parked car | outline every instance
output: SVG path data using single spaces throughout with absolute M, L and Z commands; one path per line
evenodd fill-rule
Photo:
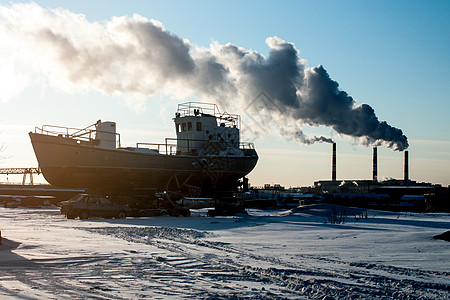
M 77 216 L 81 219 L 86 219 L 92 216 L 98 217 L 111 218 L 120 218 L 122 219 L 126 217 L 130 210 L 127 206 L 119 205 L 113 203 L 108 199 L 102 196 L 85 194 L 79 194 L 66 201 L 62 201 L 60 204 L 60 209 L 62 214 L 66 215 L 66 217 L 70 219 L 75 219 Z
M 6 197 L 3 201 L 3 206 L 6 208 L 16 208 L 20 206 L 21 204 L 21 197 L 15 196 L 9 196 L 11 197 Z

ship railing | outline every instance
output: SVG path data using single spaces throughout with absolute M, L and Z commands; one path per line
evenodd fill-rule
M 95 141 L 96 133 L 106 133 L 111 134 L 111 132 L 102 131 L 100 130 L 92 129 L 89 127 L 95 126 L 95 124 L 82 129 L 76 128 L 68 127 L 53 125 L 44 125 L 40 128 L 35 126 L 35 133 L 41 133 L 39 134 L 59 136 L 66 138 L 73 139 L 77 139 L 82 141 L 91 142 Z M 115 132 L 116 138 L 116 143 L 118 148 L 122 147 L 121 146 L 120 134 Z
M 198 145 L 192 145 L 192 143 L 197 142 L 210 142 L 205 139 L 190 139 L 170 138 L 166 138 L 164 143 L 149 143 L 141 142 L 136 144 L 136 148 L 144 148 L 156 151 L 161 154 L 172 155 L 188 154 L 189 155 L 198 155 Z M 239 149 L 243 150 L 250 149 L 255 149 L 254 144 L 250 142 L 239 142 Z M 178 141 L 183 141 L 187 142 L 183 147 L 178 146 Z
M 239 144 L 239 148 L 243 150 L 248 149 L 255 149 L 254 144 L 250 142 L 240 142 Z
M 187 103 L 182 103 L 178 105 L 178 109 L 177 112 L 181 117 L 184 116 L 189 116 L 201 114 L 205 114 L 215 116 L 220 113 L 220 112 L 217 105 L 212 103 L 196 102 L 185 102 Z
M 143 145 L 146 148 L 150 148 L 146 146 L 156 147 L 156 152 L 163 154 L 172 155 L 181 154 L 177 147 L 178 141 L 187 141 L 186 145 L 183 145 L 183 152 L 194 155 L 197 154 L 198 147 L 196 147 L 191 143 L 198 142 L 206 142 L 209 140 L 203 139 L 190 139 L 170 138 L 165 138 L 165 143 L 136 143 L 137 148 L 142 148 Z M 175 141 L 175 143 L 171 142 L 169 141 Z
M 219 123 L 218 125 L 224 124 L 224 126 L 240 128 L 240 116 L 236 114 L 230 114 L 226 112 L 221 113 L 217 105 L 212 103 L 196 102 L 187 102 L 178 105 L 178 109 L 176 113 L 176 117 L 193 116 L 209 115 L 215 117 Z
M 149 147 L 154 148 L 150 150 L 154 150 L 161 154 L 174 155 L 176 154 L 176 150 L 177 146 L 176 144 L 170 144 L 166 143 L 162 144 L 158 143 L 137 143 L 136 146 L 138 148 L 146 148 L 150 149 L 151 148 Z

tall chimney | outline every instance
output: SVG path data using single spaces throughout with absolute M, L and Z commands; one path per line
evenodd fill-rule
M 405 151 L 404 156 L 404 180 L 405 184 L 408 184 L 409 178 L 409 164 L 408 151 Z
M 373 147 L 373 181 L 377 181 L 378 174 L 377 173 L 377 147 Z
M 336 181 L 336 143 L 333 143 L 332 158 L 332 181 Z

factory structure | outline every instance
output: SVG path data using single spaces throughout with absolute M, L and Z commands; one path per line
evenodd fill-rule
M 378 177 L 378 154 L 377 147 L 373 147 L 372 172 L 372 180 L 357 180 L 351 179 L 341 180 L 337 180 L 337 157 L 336 143 L 333 143 L 332 154 L 331 180 L 322 180 L 314 182 L 314 190 L 322 196 L 324 201 L 345 205 L 370 208 L 407 211 L 450 211 L 450 198 L 449 189 L 437 184 L 418 182 L 411 180 L 409 174 L 409 152 L 404 150 L 404 162 L 403 179 L 393 179 L 380 181 Z
M 409 151 L 404 151 L 404 179 L 393 179 L 382 181 L 378 181 L 378 154 L 377 147 L 373 147 L 372 180 L 361 180 L 353 179 L 337 180 L 337 150 L 336 143 L 333 143 L 332 150 L 331 180 L 322 180 L 314 182 L 314 185 L 316 189 L 322 192 L 332 193 L 343 192 L 347 192 L 370 193 L 380 189 L 384 186 L 394 186 L 400 188 L 407 188 L 411 189 L 419 186 L 425 188 L 433 188 L 440 187 L 440 185 L 434 185 L 430 183 L 418 183 L 409 178 Z
M 337 172 L 337 145 L 333 142 L 331 157 L 331 179 L 315 181 L 313 187 L 299 187 L 286 189 L 279 184 L 271 185 L 266 184 L 264 187 L 253 189 L 257 194 L 256 198 L 276 199 L 278 204 L 283 203 L 288 203 L 295 204 L 299 201 L 303 203 L 318 201 L 322 201 L 349 206 L 404 211 L 450 211 L 450 195 L 449 188 L 436 184 L 415 181 L 410 179 L 409 170 L 409 152 L 404 150 L 404 162 L 403 179 L 399 179 L 379 180 L 378 171 L 378 154 L 377 147 L 373 147 L 372 172 L 372 179 L 338 179 Z
M 366 180 L 351 179 L 339 180 L 337 178 L 337 158 L 336 143 L 333 143 L 331 165 L 331 180 L 320 180 L 313 183 L 316 189 L 326 193 L 349 192 L 369 193 L 383 185 L 405 187 L 409 187 L 418 185 L 423 186 L 436 186 L 428 183 L 424 184 L 424 183 L 419 184 L 416 182 L 409 179 L 409 156 L 408 151 L 404 151 L 404 176 L 403 180 L 399 179 L 394 179 L 383 181 L 378 181 L 378 148 L 373 146 L 372 173 L 372 180 Z

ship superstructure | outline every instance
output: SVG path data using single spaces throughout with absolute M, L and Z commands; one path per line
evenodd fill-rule
M 200 107 L 198 103 L 191 103 L 180 104 L 174 118 L 177 137 L 177 154 L 204 155 L 208 148 L 212 146 L 219 150 L 221 155 L 240 156 L 244 155 L 243 150 L 239 147 L 248 148 L 253 148 L 252 144 L 246 143 L 240 144 L 239 128 L 240 124 L 240 116 L 226 113 L 221 114 L 215 104 L 204 104 Z

